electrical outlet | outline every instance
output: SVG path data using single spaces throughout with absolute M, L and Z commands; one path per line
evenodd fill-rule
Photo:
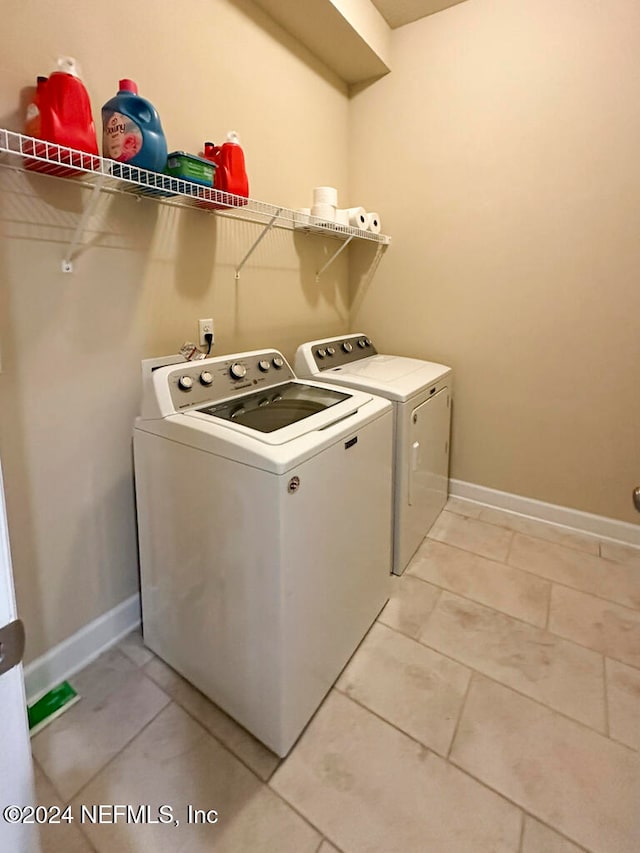
M 198 323 L 199 325 L 199 344 L 206 346 L 208 343 L 204 335 L 211 333 L 213 335 L 214 330 L 212 317 L 207 319 L 199 319 Z M 212 345 L 214 341 L 212 336 Z

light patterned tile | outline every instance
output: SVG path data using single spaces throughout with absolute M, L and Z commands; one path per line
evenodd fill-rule
M 625 565 L 516 533 L 511 548 L 508 559 L 509 564 L 563 584 L 636 609 L 640 609 L 640 572 L 632 566 Z
M 633 751 L 505 687 L 475 675 L 451 751 L 452 761 L 576 843 L 598 853 L 636 853 L 640 847 L 640 755 Z
M 401 577 L 392 577 L 391 594 L 389 600 L 379 617 L 379 621 L 411 637 L 416 637 L 423 628 L 441 593 L 440 589 L 410 575 L 408 568 Z
M 384 626 L 376 624 L 370 631 L 337 683 L 338 688 L 394 725 L 442 755 L 447 754 L 471 675 L 467 668 Z
M 621 543 L 606 541 L 600 543 L 602 557 L 616 562 L 628 564 L 640 568 L 640 548 Z
M 549 630 L 611 657 L 625 662 L 633 666 L 640 667 L 640 612 L 622 606 L 566 587 L 554 585 L 552 591 L 549 621 Z
M 583 848 L 577 846 L 530 816 L 526 816 L 521 853 L 583 853 Z
M 215 736 L 233 753 L 244 762 L 262 779 L 268 779 L 278 763 L 280 759 L 260 742 L 160 659 L 155 657 L 145 668 L 146 673 L 181 706 L 187 711 L 211 733 Z
M 428 537 L 461 548 L 492 559 L 502 561 L 506 559 L 513 533 L 505 529 L 470 518 L 443 511 L 429 531 Z
M 318 853 L 339 853 L 336 847 L 335 847 L 327 841 L 325 839 L 319 849 Z
M 442 543 L 426 539 L 407 571 L 419 578 L 543 628 L 546 622 L 551 584 L 531 574 L 506 565 Z
M 104 803 L 149 804 L 152 816 L 156 816 L 160 805 L 168 805 L 179 825 L 117 823 L 101 825 L 85 825 L 85 830 L 98 853 L 133 851 L 138 853 L 171 853 L 182 850 L 192 853 L 238 853 L 245 851 L 256 853 L 316 853 L 322 837 L 282 801 L 273 792 L 177 705 L 172 703 L 87 786 L 72 807 L 79 812 L 80 803 L 87 805 Z M 217 823 L 188 823 L 188 805 L 204 811 L 215 810 L 218 816 Z
M 142 635 L 140 629 L 136 629 L 121 640 L 117 647 L 122 652 L 134 663 L 141 668 L 155 657 L 153 653 L 149 649 L 144 646 Z
M 126 657 L 116 650 L 111 649 L 70 681 L 81 697 L 80 701 L 51 723 L 32 739 L 32 749 L 34 756 L 65 802 L 72 797 L 169 702 L 169 697 Z
M 595 555 L 599 555 L 599 541 L 597 537 L 568 528 L 518 514 L 488 507 L 483 509 L 478 516 L 479 520 L 501 526 L 524 534 Z
M 493 853 L 515 853 L 519 843 L 521 816 L 518 809 L 341 694 L 333 690 L 292 752 L 272 777 L 271 786 L 342 849 L 351 853 L 426 853 L 455 853 L 489 851 Z
M 622 742 L 640 751 L 640 671 L 613 660 L 606 659 L 607 695 L 609 714 L 609 728 L 611 737 Z
M 457 596 L 444 592 L 420 637 L 421 642 L 493 678 L 599 730 L 604 730 L 605 722 L 603 664 L 601 655 L 532 626 Z
M 39 827 L 41 849 L 40 853 L 93 853 L 93 849 L 75 821 L 75 814 L 74 821 L 68 822 L 62 818 L 60 823 L 42 823 Z M 59 798 L 57 794 L 39 766 L 34 761 L 35 792 L 38 805 L 49 807 L 54 806 L 64 810 L 65 805 Z
M 478 518 L 485 507 L 481 504 L 457 497 L 449 497 L 444 508 L 446 511 L 472 518 Z

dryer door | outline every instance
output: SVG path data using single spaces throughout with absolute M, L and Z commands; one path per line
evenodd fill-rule
M 412 410 L 410 422 L 409 505 L 419 508 L 420 514 L 424 521 L 424 532 L 428 530 L 446 502 L 448 489 L 450 411 L 449 390 L 444 388 Z

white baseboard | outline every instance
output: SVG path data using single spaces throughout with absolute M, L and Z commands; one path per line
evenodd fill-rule
M 131 597 L 85 626 L 73 635 L 24 667 L 25 689 L 28 703 L 30 704 L 48 691 L 86 666 L 140 624 L 140 594 L 135 594 Z
M 640 524 L 636 525 L 566 507 L 560 506 L 462 481 L 450 479 L 449 492 L 451 496 L 470 500 L 494 508 L 498 508 L 595 536 L 633 546 L 640 547 Z

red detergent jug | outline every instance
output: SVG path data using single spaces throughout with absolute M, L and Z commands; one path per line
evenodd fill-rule
M 227 134 L 227 141 L 221 146 L 216 146 L 210 142 L 206 142 L 204 146 L 204 157 L 216 163 L 214 188 L 241 198 L 230 198 L 227 204 L 237 206 L 247 204 L 245 200 L 249 194 L 249 187 L 243 151 L 239 143 L 237 132 L 232 131 Z
M 79 77 L 75 60 L 64 56 L 58 60 L 58 69 L 47 78 L 39 76 L 36 92 L 27 110 L 25 126 L 25 133 L 55 145 L 75 149 L 73 153 L 62 151 L 58 148 L 42 144 L 26 143 L 25 152 L 86 169 L 99 169 L 97 138 L 88 93 Z M 30 159 L 25 162 L 26 168 L 70 178 L 83 173 L 62 166 Z M 85 152 L 96 157 L 84 156 L 78 152 Z

